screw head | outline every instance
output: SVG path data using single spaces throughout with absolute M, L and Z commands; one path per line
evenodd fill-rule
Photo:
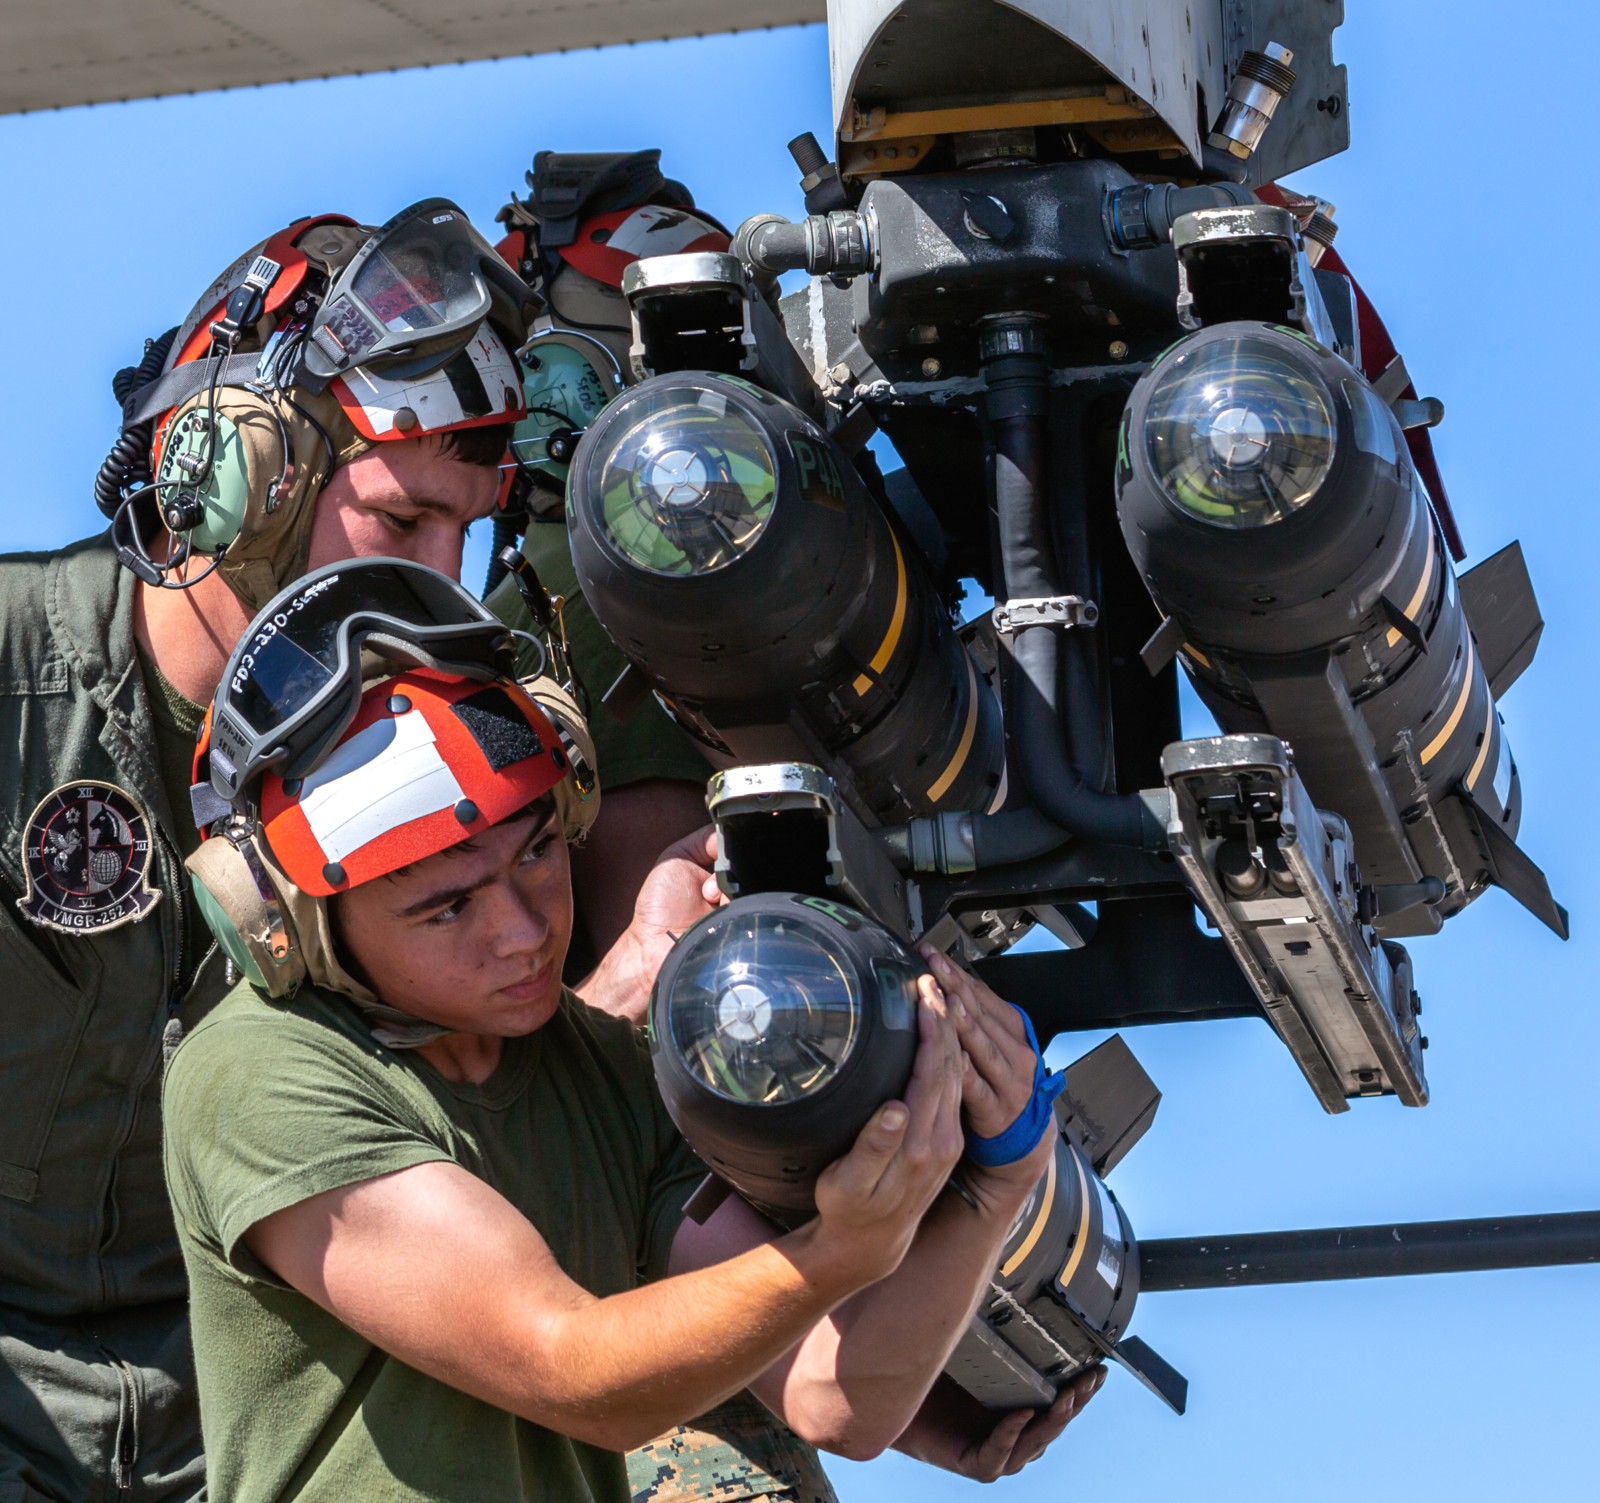
M 1127 359 L 1130 352 L 1128 344 L 1124 341 L 1119 339 L 1111 342 L 1109 346 L 1109 353 L 1112 359 L 1119 361 Z

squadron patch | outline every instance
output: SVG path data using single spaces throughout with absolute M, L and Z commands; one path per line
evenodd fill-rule
M 64 785 L 47 794 L 30 816 L 22 837 L 22 859 L 29 889 L 17 906 L 33 923 L 65 933 L 89 933 L 140 920 L 161 896 L 147 881 L 153 854 L 149 819 L 129 794 L 109 783 L 87 780 Z

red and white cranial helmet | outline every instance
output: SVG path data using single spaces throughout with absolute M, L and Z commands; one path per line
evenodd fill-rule
M 559 257 L 574 269 L 613 288 L 620 289 L 626 268 L 635 261 L 653 256 L 697 252 L 726 252 L 731 244 L 727 233 L 691 209 L 650 204 L 595 215 L 582 223 L 573 242 L 558 248 Z
M 311 897 L 326 898 L 439 853 L 511 817 L 567 779 L 570 763 L 561 739 L 543 710 L 517 685 L 508 681 L 481 682 L 417 669 L 368 686 L 350 726 L 312 774 L 287 782 L 272 772 L 264 776 L 260 793 L 260 828 L 273 858 L 296 886 Z

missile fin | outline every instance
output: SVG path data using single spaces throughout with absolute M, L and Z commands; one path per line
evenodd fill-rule
M 1185 635 L 1184 630 L 1174 617 L 1167 616 L 1141 649 L 1140 658 L 1151 677 L 1157 676 L 1173 661 L 1184 642 Z
M 1379 599 L 1379 609 L 1391 628 L 1408 641 L 1420 652 L 1427 653 L 1427 639 L 1419 624 L 1406 614 L 1402 608 L 1386 595 Z
M 1488 861 L 1489 877 L 1564 940 L 1569 938 L 1568 911 L 1554 899 L 1545 874 L 1502 828 L 1497 818 L 1478 803 L 1463 786 L 1457 795 L 1467 811 Z
M 1065 1069 L 1066 1086 L 1056 1105 L 1058 1119 L 1081 1142 L 1097 1174 L 1104 1176 L 1120 1161 L 1151 1124 L 1162 1096 L 1121 1037 L 1115 1035 Z
M 1458 577 L 1460 600 L 1477 646 L 1492 693 L 1499 698 L 1532 662 L 1544 625 L 1519 542 L 1515 541 Z
M 1138 1337 L 1130 1337 L 1109 1349 L 1109 1356 L 1181 1416 L 1186 1410 L 1188 1384 L 1186 1379 Z
M 684 1217 L 698 1225 L 703 1225 L 731 1194 L 735 1193 L 727 1182 L 714 1173 L 708 1173 L 684 1205 Z
M 622 671 L 601 697 L 601 702 L 611 709 L 621 723 L 626 723 L 644 702 L 649 693 L 649 684 L 642 672 L 631 662 L 625 665 Z

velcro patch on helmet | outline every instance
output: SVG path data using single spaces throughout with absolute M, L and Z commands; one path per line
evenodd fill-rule
M 543 754 L 544 743 L 504 689 L 496 684 L 457 702 L 451 708 L 470 733 L 493 771 L 498 772 L 511 765 Z

